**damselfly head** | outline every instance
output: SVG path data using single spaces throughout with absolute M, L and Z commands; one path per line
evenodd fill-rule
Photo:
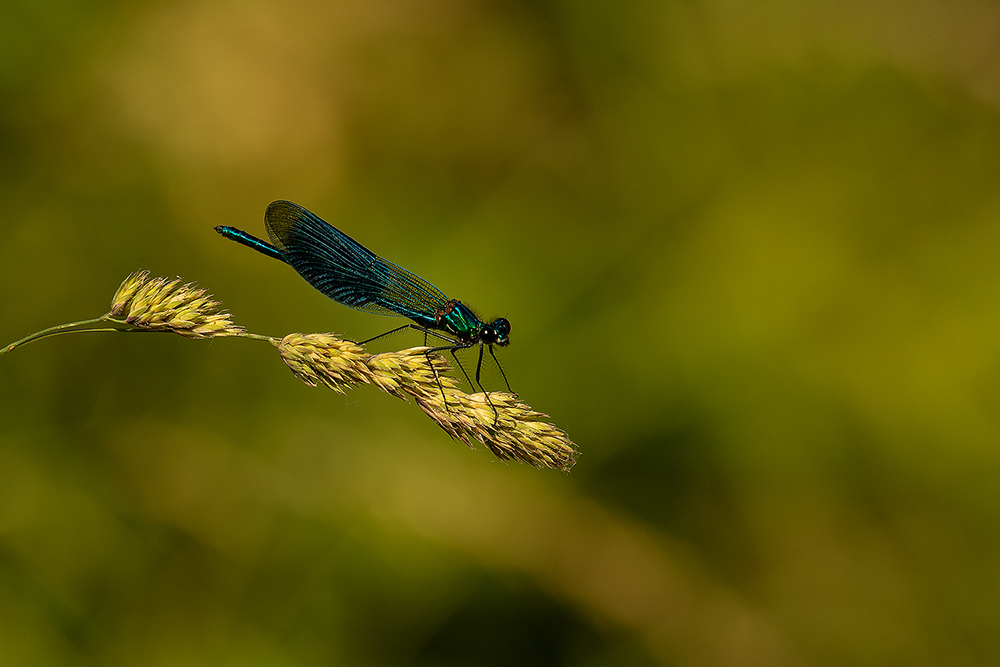
M 478 336 L 480 342 L 484 344 L 505 347 L 509 344 L 510 322 L 505 318 L 498 318 L 492 322 L 483 325 Z

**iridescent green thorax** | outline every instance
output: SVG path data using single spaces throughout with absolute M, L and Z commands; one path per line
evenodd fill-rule
M 444 307 L 435 313 L 435 327 L 453 334 L 460 340 L 464 342 L 473 342 L 483 325 L 482 321 L 468 308 L 458 300 L 452 299 L 447 301 Z

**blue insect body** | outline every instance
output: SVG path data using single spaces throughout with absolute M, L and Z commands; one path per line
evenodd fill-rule
M 479 359 L 475 375 L 477 384 L 481 390 L 480 375 L 484 346 L 488 348 L 506 382 L 506 377 L 493 351 L 494 346 L 505 347 L 509 344 L 510 322 L 504 317 L 485 323 L 460 301 L 449 298 L 431 284 L 412 273 L 376 255 L 356 241 L 306 209 L 292 202 L 280 200 L 270 203 L 265 214 L 265 224 L 271 244 L 234 227 L 220 226 L 214 228 L 221 235 L 288 264 L 315 288 L 341 304 L 366 312 L 407 317 L 416 323 L 403 326 L 364 342 L 377 339 L 405 328 L 413 328 L 449 343 L 433 351 L 449 350 L 454 355 L 456 350 L 479 346 Z

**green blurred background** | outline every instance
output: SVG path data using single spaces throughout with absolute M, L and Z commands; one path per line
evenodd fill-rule
M 1000 663 L 1000 58 L 1000 5 L 973 0 L 882 3 L 708 0 L 653 2 L 433 0 L 104 2 L 7 0 L 0 12 L 0 345 L 50 325 L 100 315 L 123 277 L 139 268 L 205 285 L 252 332 L 330 331 L 363 340 L 402 322 L 340 307 L 312 289 L 287 267 L 219 238 L 211 227 L 225 223 L 262 235 L 264 206 L 278 198 L 295 200 L 489 317 L 509 317 L 513 344 L 499 354 L 514 390 L 572 435 L 583 453 L 571 475 L 503 463 L 450 440 L 414 407 L 366 387 L 342 396 L 298 383 L 267 344 L 245 340 L 190 341 L 177 336 L 89 334 L 42 341 L 0 358 L 0 665 L 581 665 L 987 665 Z M 382 349 L 418 345 L 420 337 L 399 335 Z

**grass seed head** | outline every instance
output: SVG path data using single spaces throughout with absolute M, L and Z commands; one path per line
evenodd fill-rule
M 568 471 L 575 463 L 577 449 L 565 432 L 544 420 L 548 417 L 517 401 L 514 394 L 499 392 L 468 394 L 458 389 L 459 382 L 447 373 L 449 366 L 445 358 L 426 347 L 419 347 L 369 356 L 360 346 L 328 334 L 290 334 L 276 344 L 283 361 L 299 379 L 311 386 L 323 385 L 340 393 L 358 383 L 371 383 L 387 393 L 405 400 L 410 396 L 428 416 L 452 437 L 474 448 L 477 443 L 486 447 L 502 460 L 513 460 L 536 466 Z
M 365 363 L 369 356 L 360 346 L 327 333 L 301 334 L 294 333 L 284 337 L 277 345 L 281 358 L 297 378 L 311 386 L 323 385 L 342 394 L 353 385 L 372 382 L 371 373 Z
M 112 309 L 109 314 L 113 317 L 123 317 L 127 323 L 137 328 L 161 331 L 170 331 L 189 338 L 206 338 L 220 336 L 238 335 L 244 332 L 243 328 L 234 324 L 230 314 L 222 310 L 221 303 L 214 300 L 210 294 L 193 283 L 183 284 L 180 278 L 150 278 L 148 271 L 139 271 L 130 275 L 121 285 L 112 300 Z
M 548 416 L 531 409 L 528 405 L 518 402 L 515 395 L 503 392 L 482 393 L 469 394 L 453 389 L 445 391 L 447 406 L 441 397 L 426 396 L 417 399 L 417 403 L 428 416 L 453 437 L 472 447 L 477 442 L 487 447 L 501 460 L 514 460 L 538 467 L 545 467 L 568 471 L 575 463 L 577 452 L 575 445 L 564 431 L 545 421 Z

